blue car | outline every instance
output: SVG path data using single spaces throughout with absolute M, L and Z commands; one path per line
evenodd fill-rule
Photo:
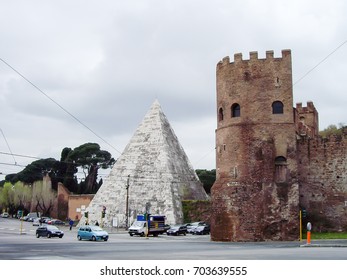
M 94 241 L 101 240 L 107 241 L 109 236 L 108 237 L 108 233 L 98 226 L 86 225 L 87 226 L 83 226 L 78 229 L 77 238 L 79 240 L 85 239 Z

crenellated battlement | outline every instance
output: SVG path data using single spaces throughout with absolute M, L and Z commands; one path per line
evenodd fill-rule
M 312 112 L 316 112 L 317 111 L 312 101 L 308 101 L 306 107 L 303 107 L 301 102 L 297 103 L 296 104 L 296 110 L 297 110 L 299 114 Z
M 258 53 L 257 51 L 253 51 L 249 52 L 249 59 L 243 59 L 243 57 L 242 53 L 235 53 L 234 56 L 234 61 L 230 61 L 230 57 L 228 56 L 224 57 L 221 61 L 218 62 L 217 67 L 228 65 L 239 64 L 237 63 L 248 62 L 261 61 L 263 62 L 267 60 L 269 61 L 282 59 L 287 58 L 291 58 L 291 50 L 289 49 L 285 49 L 281 51 L 282 55 L 281 57 L 274 57 L 274 52 L 275 51 L 271 50 L 266 51 L 266 57 L 264 58 L 260 58 L 258 57 Z

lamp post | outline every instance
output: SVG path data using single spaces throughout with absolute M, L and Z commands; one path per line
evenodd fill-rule
M 129 195 L 129 185 L 130 175 L 128 175 L 126 189 L 126 230 L 128 230 L 128 213 L 129 209 L 128 211 Z

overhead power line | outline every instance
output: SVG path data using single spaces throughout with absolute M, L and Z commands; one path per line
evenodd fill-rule
M 312 68 L 296 81 L 293 84 L 293 86 L 300 82 L 302 80 L 307 76 L 313 71 L 321 64 L 326 60 L 339 49 L 344 45 L 347 43 L 347 40 L 346 40 L 337 47 L 332 51 L 318 63 Z
M 102 137 L 100 136 L 94 131 L 80 120 L 66 109 L 52 98 L 42 90 L 37 85 L 32 82 L 16 69 L 7 62 L 4 59 L 0 58 L 1 61 L 16 73 L 32 86 L 39 92 L 42 94 L 52 102 L 56 105 L 67 114 L 84 127 L 101 140 L 120 154 L 122 153 L 111 144 Z
M 11 155 L 12 155 L 13 159 L 15 164 L 17 164 L 17 163 L 15 159 L 14 154 L 13 154 L 8 142 L 5 136 L 5 134 L 4 134 L 2 129 L 0 127 L 0 130 L 6 143 Z
M 7 155 L 11 155 L 19 157 L 29 158 L 34 159 L 42 159 L 42 158 L 31 156 L 25 155 L 15 154 L 11 153 L 11 154 L 4 152 L 0 152 L 0 154 Z

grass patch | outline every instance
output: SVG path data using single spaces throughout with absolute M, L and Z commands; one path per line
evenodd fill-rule
M 319 239 L 347 239 L 347 232 L 327 232 L 323 233 L 315 232 L 311 232 L 311 238 L 312 240 Z M 303 239 L 305 239 L 307 238 L 306 233 L 303 233 Z

